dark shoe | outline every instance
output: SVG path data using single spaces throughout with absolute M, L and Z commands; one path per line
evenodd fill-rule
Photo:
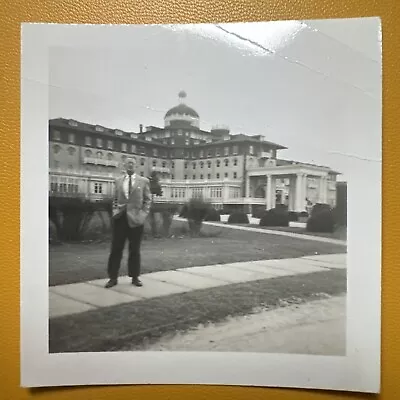
M 139 287 L 143 286 L 142 282 L 137 278 L 132 278 L 132 285 Z
M 111 279 L 106 283 L 105 288 L 110 288 L 116 286 L 118 284 L 118 280 L 116 279 Z

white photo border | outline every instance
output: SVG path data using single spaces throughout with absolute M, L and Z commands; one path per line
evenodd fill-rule
M 381 270 L 381 162 L 355 160 L 353 172 L 348 179 L 347 330 L 347 356 L 343 357 L 250 353 L 184 352 L 115 352 L 50 354 L 48 350 L 48 114 L 48 48 L 55 46 L 127 46 L 124 40 L 132 27 L 125 25 L 67 25 L 22 23 L 21 36 L 21 269 L 21 387 L 133 384 L 206 384 L 327 389 L 378 393 L 380 388 Z M 365 18 L 366 22 L 372 24 L 380 32 L 380 18 Z

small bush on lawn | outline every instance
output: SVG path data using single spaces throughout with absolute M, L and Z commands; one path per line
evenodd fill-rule
M 325 210 L 320 210 L 309 218 L 307 222 L 307 231 L 314 232 L 333 233 L 335 228 L 334 216 L 331 209 L 323 209 Z
M 249 224 L 249 220 L 247 214 L 246 214 L 243 212 L 234 212 L 229 216 L 228 221 L 228 223 L 233 224 Z
M 216 209 L 212 208 L 211 208 L 207 211 L 207 213 L 204 220 L 207 221 L 215 221 L 219 222 L 221 220 L 220 215 L 220 214 Z
M 310 217 L 309 216 L 308 212 L 307 211 L 303 211 L 299 213 L 299 217 L 306 218 Z
M 211 206 L 207 201 L 200 197 L 196 197 L 190 199 L 186 204 L 186 210 L 184 214 L 188 221 L 190 231 L 193 236 L 199 236 L 202 224 L 202 223 L 206 217 L 209 210 L 210 210 Z
M 276 208 L 266 211 L 265 213 L 261 219 L 259 225 L 262 226 L 289 226 L 289 214 L 285 208 Z

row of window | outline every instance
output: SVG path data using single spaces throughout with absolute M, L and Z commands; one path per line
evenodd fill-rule
M 230 160 L 226 159 L 224 161 L 225 166 L 228 167 L 229 165 L 229 161 Z M 237 166 L 238 162 L 237 158 L 233 160 L 233 165 L 236 166 Z M 220 159 L 216 161 L 216 166 L 219 167 L 220 167 L 221 163 Z M 207 167 L 210 168 L 211 168 L 212 164 L 211 160 L 207 162 Z M 204 168 L 204 162 L 199 162 L 200 168 Z M 196 162 L 193 162 L 192 164 L 192 168 L 195 169 L 196 169 Z M 189 168 L 188 167 L 188 163 L 185 163 L 184 166 L 185 169 Z
M 122 141 L 121 146 L 121 151 L 125 152 L 145 154 L 146 152 L 144 147 L 140 145 L 138 149 L 136 144 L 130 144 L 128 150 L 128 144 Z M 98 148 L 103 148 L 104 142 L 102 138 L 95 138 L 95 146 Z M 94 142 L 93 138 L 89 136 L 85 136 L 85 146 L 92 146 Z M 54 130 L 53 133 L 53 140 L 57 141 L 61 140 L 61 136 L 60 131 Z M 106 140 L 106 148 L 109 150 L 114 150 L 114 144 L 113 140 Z M 68 133 L 68 143 L 75 144 L 75 133 Z M 154 157 L 159 157 L 159 149 L 153 147 L 152 152 Z M 234 155 L 238 154 L 239 150 L 239 146 L 234 144 L 232 153 Z M 230 147 L 224 147 L 223 155 L 227 157 L 230 153 Z M 221 149 L 217 148 L 215 151 L 215 157 L 221 156 Z M 199 150 L 199 158 L 204 158 L 205 154 L 205 150 Z M 250 144 L 249 149 L 249 153 L 254 155 L 254 146 Z M 211 149 L 207 151 L 207 157 L 213 157 L 213 152 Z M 185 158 L 189 158 L 190 154 L 185 152 Z M 175 143 L 174 139 L 171 139 L 171 144 L 174 145 Z M 166 152 L 164 151 L 162 156 L 166 156 Z M 192 158 L 196 158 L 193 152 L 192 154 Z M 57 149 L 59 152 L 60 148 L 58 145 Z M 190 143 L 186 143 L 187 145 Z
M 233 179 L 237 179 L 237 172 L 233 172 Z M 224 175 L 225 178 L 228 178 L 229 176 L 228 172 L 225 172 Z M 220 173 L 217 173 L 216 175 L 216 179 L 220 179 Z M 200 180 L 202 180 L 204 179 L 204 175 L 202 174 L 200 174 Z M 207 174 L 207 179 L 210 180 L 211 178 L 211 174 Z M 188 175 L 184 175 L 184 179 L 186 180 L 189 179 Z M 196 180 L 196 175 L 192 175 L 192 180 Z M 173 177 L 172 179 L 174 179 Z

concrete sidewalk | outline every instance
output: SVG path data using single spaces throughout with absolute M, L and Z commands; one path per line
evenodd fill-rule
M 344 240 L 334 239 L 322 236 L 317 236 L 306 234 L 296 233 L 292 232 L 269 229 L 260 228 L 238 225 L 233 225 L 225 223 L 226 218 L 222 218 L 220 222 L 209 222 L 204 221 L 203 224 L 213 226 L 239 230 L 255 232 L 265 234 L 289 237 L 305 240 L 314 241 L 333 244 L 347 246 L 347 241 Z M 179 217 L 175 216 L 173 220 L 180 221 L 186 221 L 186 219 Z M 250 223 L 258 223 L 260 219 L 250 218 Z
M 131 285 L 130 278 L 126 276 L 119 278 L 119 284 L 111 289 L 104 288 L 107 279 L 103 279 L 73 284 L 49 287 L 49 318 L 75 314 L 95 309 L 157 297 L 232 284 L 273 278 L 275 277 L 302 274 L 321 271 L 334 268 L 346 268 L 346 254 L 332 254 L 327 255 L 306 256 L 298 258 L 265 260 L 185 268 L 174 270 L 149 273 L 141 276 L 144 286 L 139 288 Z
M 203 351 L 262 352 L 275 353 L 344 356 L 346 349 L 346 296 L 339 296 L 326 299 L 309 302 L 305 304 L 280 308 L 269 311 L 264 310 L 242 317 L 230 318 L 224 322 L 197 327 L 185 333 L 179 333 L 165 337 L 156 343 L 146 347 L 142 350 L 159 351 Z

